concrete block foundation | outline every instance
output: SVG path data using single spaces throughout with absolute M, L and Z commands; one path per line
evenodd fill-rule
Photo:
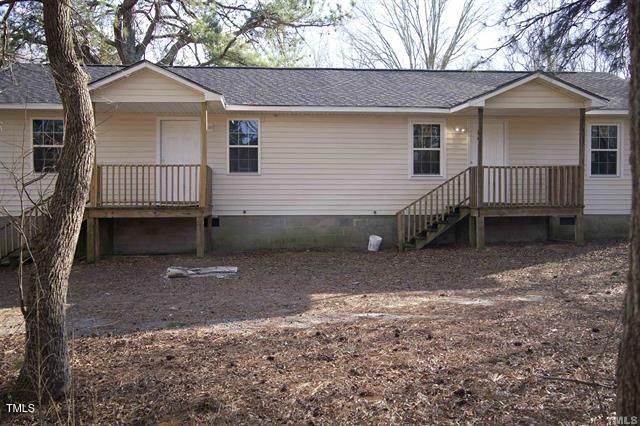
M 270 249 L 316 249 L 349 248 L 366 249 L 369 235 L 376 234 L 383 238 L 382 248 L 393 248 L 396 243 L 395 216 L 225 216 L 205 221 L 206 246 L 209 251 L 224 252 Z M 195 253 L 196 241 L 196 227 L 195 218 L 155 218 L 151 219 L 101 219 L 102 254 L 150 254 Z M 549 239 L 549 225 L 547 217 L 488 217 L 485 221 L 486 242 L 491 243 L 516 242 L 541 242 Z M 611 216 L 590 216 L 585 216 L 585 235 L 588 240 L 627 239 L 629 231 L 629 215 Z M 468 219 L 464 219 L 437 239 L 435 244 L 468 244 Z M 574 225 L 558 225 L 556 229 L 557 239 L 573 240 Z

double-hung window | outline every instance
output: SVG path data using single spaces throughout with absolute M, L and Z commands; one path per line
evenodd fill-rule
M 228 139 L 229 173 L 259 173 L 259 122 L 256 120 L 230 120 L 228 124 Z
M 440 124 L 428 123 L 412 123 L 412 174 L 416 176 L 438 176 L 442 175 L 442 129 Z
M 590 150 L 590 174 L 593 176 L 618 176 L 620 171 L 619 169 L 620 132 L 619 125 L 611 125 L 595 124 L 591 125 Z
M 32 124 L 33 162 L 34 172 L 55 172 L 62 148 L 63 144 L 64 130 L 64 124 L 62 119 L 33 119 Z

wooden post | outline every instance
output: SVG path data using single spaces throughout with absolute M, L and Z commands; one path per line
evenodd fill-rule
M 582 246 L 585 244 L 584 235 L 584 214 L 581 212 L 576 215 L 575 222 L 575 241 L 578 246 Z
M 88 263 L 94 263 L 96 259 L 95 246 L 96 248 L 95 233 L 95 220 L 91 217 L 87 217 L 87 240 L 86 255 L 86 259 Z
M 94 250 L 95 260 L 100 260 L 101 258 L 101 240 L 100 223 L 100 219 L 96 218 L 94 220 Z
M 201 102 L 200 127 L 200 135 L 201 155 L 199 179 L 199 195 L 198 204 L 201 209 L 205 209 L 207 205 L 207 129 L 208 125 L 207 121 L 208 119 L 207 102 Z M 205 247 L 205 232 L 204 227 L 205 219 L 203 215 L 196 217 L 196 253 L 197 257 L 204 257 Z
M 579 163 L 578 186 L 578 201 L 579 207 L 584 208 L 584 198 L 585 176 L 586 149 L 585 142 L 585 135 L 586 131 L 585 126 L 585 108 L 580 108 L 579 131 Z
M 469 239 L 471 246 L 477 249 L 483 249 L 485 246 L 485 218 L 479 214 L 477 216 L 469 215 Z
M 402 214 L 398 214 L 397 213 L 396 218 L 397 242 L 399 251 L 402 252 L 404 251 L 404 241 L 403 224 L 402 220 L 403 212 Z
M 196 255 L 200 258 L 204 257 L 205 247 L 205 243 L 204 216 L 197 216 L 196 219 Z
M 201 160 L 200 164 L 199 183 L 199 207 L 205 208 L 207 203 L 207 169 L 207 128 L 208 124 L 207 122 L 208 116 L 207 105 L 206 101 L 201 103 L 200 128 Z
M 477 217 L 469 214 L 468 233 L 469 245 L 472 247 L 476 248 L 476 221 Z
M 485 246 L 485 220 L 484 216 L 479 215 L 476 219 L 475 225 L 476 223 L 475 236 L 476 239 L 475 244 L 476 249 L 483 249 Z
M 85 217 L 87 222 L 86 235 L 87 239 L 86 252 L 86 258 L 88 263 L 94 263 L 96 259 L 96 246 L 97 222 L 94 218 L 86 216 L 86 209 L 85 212 Z M 89 195 L 89 207 L 97 207 L 98 180 L 97 153 L 97 140 L 96 142 L 95 151 L 93 161 Z M 94 126 L 96 121 L 95 114 L 96 110 L 95 103 L 92 103 L 92 107 L 94 116 Z
M 550 241 L 557 240 L 559 236 L 559 217 L 557 216 L 549 216 L 548 219 L 548 238 L 546 238 Z
M 478 111 L 478 124 L 477 147 L 477 195 L 476 199 L 477 207 L 482 208 L 484 202 L 483 198 L 484 194 L 484 185 L 483 162 L 483 122 L 484 108 L 479 106 Z
M 584 235 L 583 213 L 584 205 L 585 173 L 586 154 L 585 137 L 586 130 L 585 117 L 585 108 L 580 108 L 579 131 L 579 160 L 578 183 L 578 203 L 580 210 L 575 219 L 575 239 L 577 245 L 581 246 L 585 244 Z

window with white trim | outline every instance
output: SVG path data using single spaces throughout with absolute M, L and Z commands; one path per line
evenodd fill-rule
M 62 150 L 64 134 L 64 123 L 62 119 L 34 119 L 32 122 L 33 163 L 35 172 L 55 172 L 57 167 L 57 163 Z
M 434 176 L 439 176 L 442 172 L 441 166 L 442 152 L 442 130 L 440 124 L 414 123 L 412 126 L 412 157 L 413 161 L 412 168 L 413 175 Z
M 616 125 L 604 125 L 599 124 L 595 125 L 591 125 L 590 156 L 590 171 L 592 176 L 617 176 L 619 173 L 619 150 L 620 142 L 619 127 Z
M 228 128 L 229 162 L 229 173 L 258 173 L 259 169 L 259 122 L 256 120 L 230 120 Z

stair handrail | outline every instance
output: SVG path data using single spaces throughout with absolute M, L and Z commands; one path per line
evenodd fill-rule
M 415 200 L 396 212 L 398 239 L 398 243 L 401 250 L 404 244 L 408 242 L 418 234 L 426 230 L 428 225 L 433 217 L 444 219 L 446 214 L 457 208 L 469 204 L 472 199 L 473 187 L 475 187 L 474 179 L 476 166 L 471 166 L 462 171 L 438 185 L 422 196 Z M 413 221 L 405 226 L 404 219 L 406 215 L 412 216 L 413 209 Z M 435 205 L 427 205 L 426 200 L 433 200 L 435 196 Z M 456 195 L 455 187 L 455 183 L 458 183 L 458 190 Z M 419 213 L 418 210 L 417 206 L 421 207 Z M 453 198 L 450 196 L 453 191 Z M 445 198 L 445 189 L 446 191 L 446 201 Z

